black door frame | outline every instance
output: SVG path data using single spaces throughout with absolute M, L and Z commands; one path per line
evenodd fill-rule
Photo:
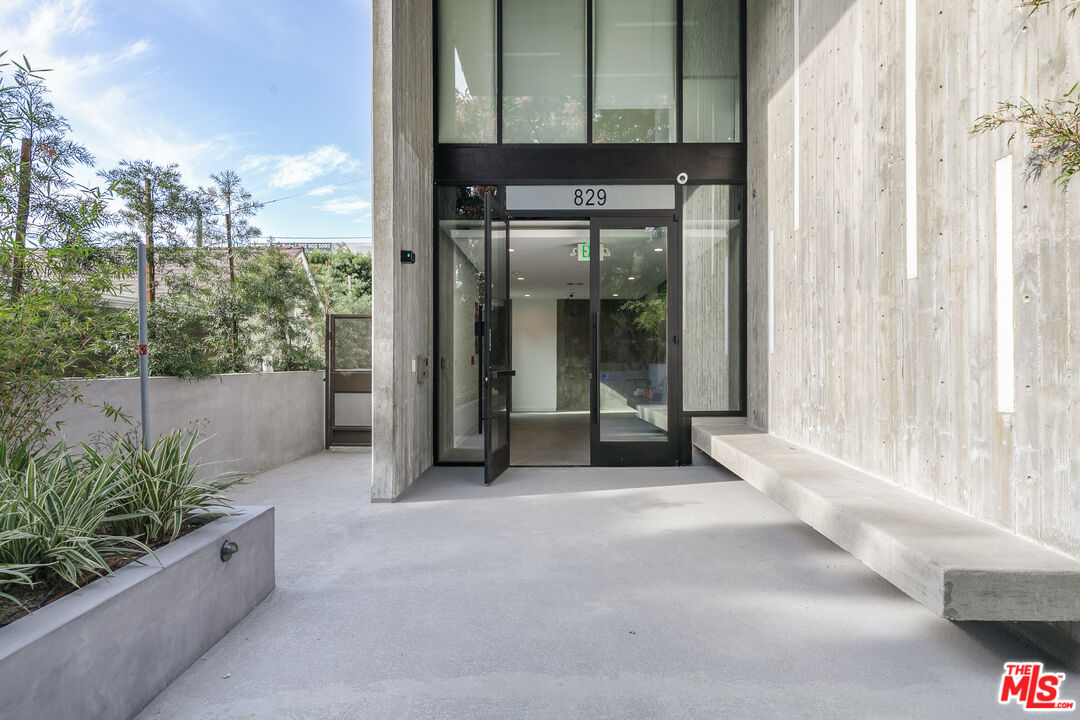
M 484 484 L 488 485 L 510 466 L 510 414 L 512 407 L 512 379 L 515 373 L 512 369 L 512 310 L 509 287 L 510 267 L 509 254 L 510 231 L 509 216 L 495 198 L 489 193 L 484 196 L 484 245 L 485 249 L 482 365 L 483 376 L 481 425 L 484 439 Z M 492 228 L 493 221 L 505 224 L 505 238 L 502 249 L 502 278 L 497 281 L 493 278 L 493 269 L 497 267 L 495 255 L 500 249 L 493 247 Z M 494 297 L 492 292 L 497 283 L 505 292 L 505 305 L 497 324 L 493 317 Z M 506 408 L 502 420 L 494 415 L 492 399 L 496 386 L 504 393 Z M 503 336 L 505 367 L 500 361 L 504 358 L 492 357 L 493 338 L 497 333 Z M 493 446 L 493 430 L 500 429 L 504 444 L 497 447 Z
M 668 380 L 668 442 L 662 443 L 618 442 L 601 444 L 599 429 L 599 386 L 597 330 L 596 322 L 599 306 L 599 252 L 593 253 L 590 263 L 589 311 L 590 353 L 590 462 L 588 467 L 620 466 L 664 466 L 680 464 L 680 451 L 684 433 L 683 423 L 679 422 L 682 407 L 681 386 L 681 352 L 679 341 L 682 332 L 681 259 L 681 226 L 675 209 L 630 210 L 591 210 L 585 213 L 579 210 L 531 211 L 505 214 L 509 221 L 548 220 L 573 220 L 589 222 L 590 244 L 598 247 L 598 234 L 601 227 L 642 227 L 648 224 L 667 227 L 668 236 L 667 267 L 668 285 L 668 344 L 667 348 Z
M 677 420 L 681 413 L 681 360 L 679 340 L 681 333 L 681 267 L 679 251 L 681 243 L 677 217 L 670 211 L 642 211 L 591 217 L 590 222 L 590 243 L 593 248 L 590 265 L 590 370 L 591 374 L 590 423 L 590 453 L 592 466 L 661 466 L 678 464 L 682 425 Z M 667 228 L 666 266 L 667 272 L 667 318 L 666 351 L 667 381 L 666 400 L 668 417 L 667 442 L 602 441 L 600 422 L 599 318 L 601 297 L 600 275 L 602 258 L 600 235 L 601 229 L 635 229 L 648 226 Z
M 627 219 L 671 217 L 674 221 L 669 239 L 669 313 L 670 333 L 679 337 L 678 394 L 672 386 L 672 371 L 669 366 L 669 385 L 672 389 L 669 405 L 669 437 L 673 438 L 678 450 L 677 464 L 688 465 L 692 462 L 691 421 L 693 417 L 746 417 L 748 352 L 742 352 L 741 372 L 743 381 L 739 410 L 683 412 L 681 363 L 682 325 L 682 269 L 683 235 L 680 194 L 682 186 L 676 185 L 676 206 L 674 210 L 662 209 L 627 211 L 593 209 L 587 210 L 532 210 L 507 213 L 509 220 L 577 220 L 590 222 L 594 219 L 618 218 Z M 505 198 L 505 186 L 495 179 L 452 183 L 436 182 L 432 208 L 432 235 L 438 239 L 440 230 L 439 197 L 438 188 L 446 186 L 493 187 L 497 198 Z M 483 466 L 482 459 L 477 461 L 439 460 L 440 423 L 438 409 L 439 395 L 435 392 L 436 411 L 433 418 L 432 450 L 436 466 Z M 739 279 L 741 286 L 741 347 L 746 348 L 747 324 L 746 239 L 744 235 L 742 265 L 744 274 Z M 605 184 L 591 180 L 586 183 L 564 178 L 557 181 L 534 180 L 512 184 L 529 185 Z M 724 184 L 742 186 L 744 208 L 747 197 L 746 181 L 724 181 L 717 179 L 702 179 L 692 184 Z M 632 181 L 618 180 L 609 184 L 664 184 L 670 180 L 638 178 Z M 433 274 L 434 317 L 439 318 L 439 281 L 437 272 Z M 440 351 L 439 332 L 433 328 L 433 346 L 437 357 Z M 439 262 L 439 243 L 435 242 L 435 267 Z

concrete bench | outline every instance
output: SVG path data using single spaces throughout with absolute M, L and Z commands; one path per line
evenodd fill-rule
M 695 418 L 692 424 L 694 445 L 858 559 L 895 586 L 942 617 L 957 620 L 1023 621 L 1080 621 L 1080 562 L 1002 529 L 747 426 L 743 419 Z

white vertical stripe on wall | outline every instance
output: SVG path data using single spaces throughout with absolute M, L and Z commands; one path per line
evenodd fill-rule
M 730 344 L 730 305 L 729 280 L 729 264 L 725 262 L 722 269 L 723 275 L 724 319 L 723 317 L 724 337 L 724 354 L 729 356 L 730 352 L 729 346 Z
M 996 199 L 996 255 L 995 272 L 996 304 L 997 406 L 1000 413 L 1011 413 L 1015 411 L 1014 347 L 1014 283 L 1013 260 L 1013 158 L 1011 154 L 996 161 L 995 193 Z
M 772 354 L 775 350 L 775 302 L 774 297 L 775 293 L 774 288 L 774 232 L 771 228 L 769 231 L 769 239 L 767 251 L 768 277 L 767 299 L 768 311 L 768 337 L 769 353 Z
M 794 64 L 793 77 L 793 218 L 793 231 L 798 232 L 800 225 L 801 186 L 800 179 L 800 102 L 800 0 L 793 0 L 793 60 Z
M 918 256 L 917 243 L 918 233 L 917 186 L 918 181 L 917 168 L 916 95 L 917 69 L 916 60 L 917 42 L 917 0 L 906 0 L 905 9 L 905 127 L 906 213 L 906 253 L 907 279 L 915 279 L 918 275 Z

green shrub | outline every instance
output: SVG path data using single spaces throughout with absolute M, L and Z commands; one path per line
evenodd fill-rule
M 132 436 L 112 435 L 109 450 L 100 450 L 83 445 L 77 454 L 60 445 L 36 457 L 0 439 L 0 599 L 18 602 L 9 592 L 20 586 L 60 582 L 78 587 L 90 577 L 108 574 L 117 561 L 131 560 L 145 553 L 153 554 L 150 545 L 175 539 L 192 513 L 213 517 L 227 514 L 230 504 L 224 493 L 246 477 L 237 473 L 220 473 L 197 479 L 201 467 L 192 457 L 200 443 L 197 430 L 171 432 L 159 438 L 149 450 L 144 450 Z
M 33 582 L 30 575 L 35 568 L 31 566 L 12 564 L 0 564 L 0 599 L 6 599 L 21 605 L 16 598 L 7 593 L 3 592 L 2 588 L 12 589 L 17 586 L 32 586 Z M 5 531 L 0 533 L 0 556 L 3 555 L 5 544 L 29 538 L 28 534 L 17 531 Z
M 23 470 L 0 469 L 0 534 L 5 534 L 6 540 L 0 547 L 0 567 L 9 573 L 23 573 L 35 579 L 60 580 L 75 586 L 89 574 L 101 575 L 108 571 L 111 561 L 150 552 L 150 548 L 137 539 L 116 535 L 108 531 L 111 524 L 127 521 L 146 515 L 146 511 L 117 512 L 127 498 L 125 480 L 114 453 L 95 457 L 94 463 L 75 458 L 62 448 L 38 460 L 31 458 Z M 33 568 L 29 572 L 17 568 Z
M 115 452 L 124 486 L 123 498 L 118 504 L 119 511 L 130 519 L 112 522 L 112 532 L 141 539 L 150 544 L 163 540 L 175 540 L 185 519 L 193 511 L 212 516 L 227 514 L 222 510 L 232 508 L 224 492 L 246 478 L 239 473 L 218 473 L 197 481 L 196 477 L 202 466 L 193 461 L 193 453 L 201 443 L 196 429 L 189 432 L 173 431 L 157 439 L 148 451 L 130 436 L 116 436 Z M 96 462 L 100 455 L 88 448 L 85 456 Z

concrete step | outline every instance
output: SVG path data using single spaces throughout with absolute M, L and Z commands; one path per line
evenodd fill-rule
M 695 418 L 692 424 L 694 445 L 858 559 L 908 595 L 942 617 L 957 620 L 1020 621 L 1080 621 L 1080 561 L 978 519 L 747 426 L 743 419 Z

